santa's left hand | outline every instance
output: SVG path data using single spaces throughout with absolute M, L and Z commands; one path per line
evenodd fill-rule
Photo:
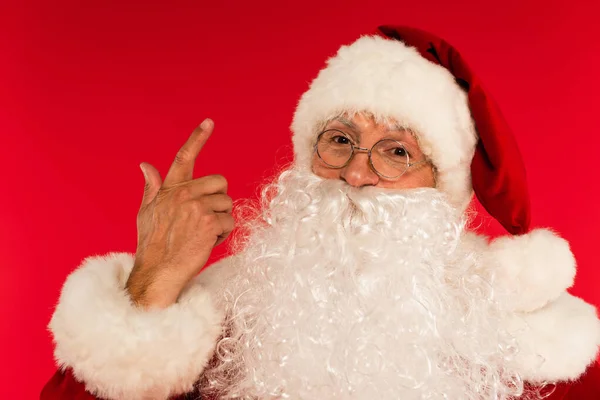
M 506 236 L 495 239 L 489 245 L 485 242 L 482 262 L 483 268 L 489 269 L 493 276 L 493 286 L 500 292 L 508 295 L 510 307 L 513 311 L 522 312 L 529 312 L 540 309 L 560 296 L 573 284 L 576 270 L 576 263 L 568 242 L 549 230 L 545 229 L 536 229 L 524 235 L 516 236 Z M 479 238 L 480 244 L 483 239 Z
M 508 315 L 505 327 L 508 333 L 514 338 L 518 351 L 511 363 L 511 368 L 518 372 L 523 380 L 533 383 L 564 381 L 577 379 L 596 360 L 600 343 L 600 321 L 597 316 L 595 307 L 578 298 L 564 291 L 558 298 L 536 311 L 524 313 L 516 312 Z
M 480 265 L 491 278 L 491 284 L 498 295 L 502 297 L 507 314 L 506 329 L 515 339 L 518 350 L 512 365 L 524 380 L 531 382 L 548 382 L 577 379 L 596 358 L 600 342 L 600 322 L 593 306 L 567 292 L 574 282 L 576 270 L 576 263 L 568 242 L 548 229 L 536 229 L 525 235 L 500 237 L 488 244 L 487 239 L 470 233 L 468 243 L 482 256 Z

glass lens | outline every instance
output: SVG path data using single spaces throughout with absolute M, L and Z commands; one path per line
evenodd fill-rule
M 343 132 L 335 130 L 327 130 L 320 135 L 317 144 L 317 152 L 319 156 L 323 161 L 326 164 L 333 167 L 341 167 L 345 165 L 351 157 L 353 151 L 351 141 Z
M 371 158 L 374 169 L 382 176 L 390 178 L 395 178 L 405 173 L 410 162 L 408 153 L 402 144 L 396 140 L 388 139 L 377 142 L 371 151 Z

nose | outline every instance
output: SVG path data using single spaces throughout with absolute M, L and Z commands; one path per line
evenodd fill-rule
M 369 162 L 368 154 L 363 152 L 356 152 L 350 162 L 342 169 L 340 177 L 343 180 L 353 187 L 374 186 L 379 182 L 379 177 L 372 169 Z

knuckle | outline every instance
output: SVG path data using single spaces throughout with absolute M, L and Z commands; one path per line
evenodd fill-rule
M 222 229 L 218 220 L 214 215 L 215 214 L 208 214 L 210 215 L 205 215 L 201 218 L 200 222 L 203 228 L 209 231 L 209 232 L 219 234 L 222 230 Z
M 188 201 L 184 203 L 185 207 L 189 214 L 198 215 L 202 218 L 204 218 L 205 214 L 205 208 L 201 201 Z
M 206 213 L 208 214 L 203 214 L 200 219 L 203 224 L 209 225 L 213 225 L 217 223 L 218 223 L 216 216 L 212 213 Z
M 226 179 L 223 175 L 213 175 L 210 177 L 213 182 L 214 185 L 220 188 L 226 188 L 228 184 L 227 180 Z
M 185 202 L 192 199 L 193 195 L 191 189 L 187 186 L 180 186 L 175 189 L 173 194 L 176 199 L 181 202 Z
M 188 163 L 192 158 L 190 152 L 184 149 L 180 149 L 176 154 L 174 159 L 174 163 L 180 165 Z

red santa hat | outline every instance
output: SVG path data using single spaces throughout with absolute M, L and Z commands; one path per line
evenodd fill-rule
M 340 48 L 336 55 L 329 59 L 300 100 L 292 123 L 293 139 L 296 163 L 302 167 L 309 168 L 319 127 L 325 122 L 343 113 L 368 112 L 378 119 L 392 118 L 414 130 L 422 150 L 436 168 L 437 188 L 446 193 L 449 199 L 457 208 L 466 209 L 474 192 L 485 209 L 512 234 L 527 233 L 530 225 L 530 206 L 524 164 L 512 132 L 495 103 L 483 88 L 481 83 L 456 49 L 440 38 L 417 29 L 397 26 L 380 26 L 374 36 L 363 36 L 351 44 Z

